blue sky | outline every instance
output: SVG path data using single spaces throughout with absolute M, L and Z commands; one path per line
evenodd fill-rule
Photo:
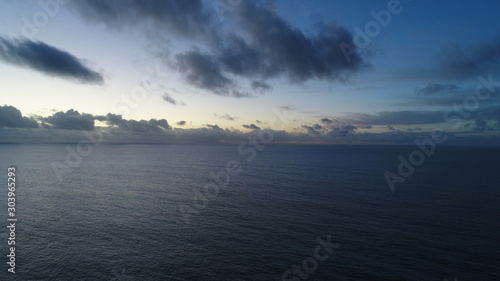
M 81 131 L 100 131 L 112 142 L 181 142 L 189 134 L 189 141 L 214 142 L 236 141 L 259 129 L 275 130 L 284 142 L 331 143 L 412 143 L 415 139 L 427 137 L 433 129 L 446 130 L 453 144 L 498 145 L 500 129 L 500 30 L 497 13 L 500 7 L 499 1 L 412 1 L 408 0 L 352 1 L 246 1 L 234 0 L 180 1 L 4 1 L 0 3 L 0 71 L 2 75 L 1 91 L 0 128 L 4 142 L 58 142 L 79 141 Z M 293 117 L 284 129 L 270 125 L 277 109 Z

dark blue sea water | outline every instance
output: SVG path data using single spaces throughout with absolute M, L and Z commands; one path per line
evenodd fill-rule
M 248 162 L 248 155 L 240 155 L 236 146 L 160 145 L 100 145 L 78 161 L 66 161 L 68 145 L 0 145 L 1 181 L 4 187 L 0 193 L 0 208 L 5 219 L 0 233 L 1 265 L 0 280 L 202 280 L 206 281 L 275 280 L 454 280 L 500 280 L 500 148 L 439 147 L 404 183 L 398 183 L 393 194 L 382 175 L 387 169 L 396 173 L 400 154 L 406 157 L 416 147 L 382 146 L 337 146 L 269 145 Z M 7 167 L 16 166 L 16 274 L 7 273 L 7 256 Z M 240 165 L 241 173 L 220 180 L 228 184 L 220 186 L 217 196 L 202 197 L 204 184 L 215 182 L 209 174 L 225 171 L 227 162 Z M 73 167 L 63 173 L 60 182 L 53 169 L 54 162 Z M 339 245 L 328 252 L 320 245 L 329 241 Z M 315 258 L 315 249 L 320 251 L 322 262 Z

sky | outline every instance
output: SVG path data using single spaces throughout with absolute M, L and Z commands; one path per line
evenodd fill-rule
M 84 141 L 90 132 L 102 136 L 102 141 L 112 143 L 226 143 L 238 142 L 262 131 L 270 132 L 278 143 L 357 144 L 408 144 L 431 137 L 434 131 L 443 131 L 447 137 L 447 144 L 480 145 L 500 145 L 500 42 L 499 1 L 356 0 L 349 1 L 305 0 L 248 1 L 242 0 L 139 1 L 55 0 L 26 1 L 0 0 L 0 143 L 61 143 Z

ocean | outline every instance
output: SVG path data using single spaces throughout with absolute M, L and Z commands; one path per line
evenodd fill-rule
M 268 145 L 244 154 L 234 145 L 100 145 L 83 151 L 73 144 L 0 145 L 1 181 L 5 184 L 0 199 L 4 220 L 0 242 L 3 259 L 0 280 L 201 280 L 206 281 L 277 280 L 437 280 L 500 280 L 500 148 L 439 147 L 402 182 L 397 182 L 393 193 L 383 175 L 387 170 L 397 174 L 400 155 L 407 158 L 415 146 L 311 145 Z M 8 191 L 8 167 L 15 167 L 15 273 L 8 272 L 9 264 Z

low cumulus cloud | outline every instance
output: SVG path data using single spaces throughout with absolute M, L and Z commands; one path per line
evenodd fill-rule
M 314 124 L 313 127 L 314 129 L 318 131 L 323 129 L 323 127 L 322 126 L 318 124 Z
M 205 126 L 209 129 L 219 131 L 223 131 L 223 129 L 217 125 L 206 124 Z
M 476 126 L 475 130 L 481 131 L 485 131 L 488 128 L 487 123 L 485 120 L 478 119 L 474 121 Z
M 113 129 L 118 129 L 124 132 L 151 134 L 160 134 L 173 129 L 166 119 L 162 119 L 138 120 L 128 120 L 123 118 L 122 115 L 118 115 L 109 113 L 105 116 L 88 114 L 86 113 L 80 113 L 73 109 L 71 109 L 65 112 L 57 112 L 48 117 L 42 118 L 42 121 L 49 125 L 45 127 L 47 128 L 63 130 L 87 130 L 87 131 L 96 129 L 95 124 L 95 120 L 103 122 L 110 126 Z
M 306 33 L 293 26 L 280 16 L 272 6 L 259 1 L 245 1 L 233 6 L 231 11 L 224 13 L 224 23 L 221 23 L 216 5 L 211 1 L 195 0 L 191 1 L 177 0 L 156 1 L 152 0 L 129 0 L 126 4 L 117 0 L 103 1 L 74 1 L 69 4 L 77 13 L 92 22 L 100 22 L 111 28 L 122 30 L 139 28 L 150 38 L 170 38 L 175 37 L 189 43 L 193 47 L 189 50 L 179 51 L 168 58 L 169 62 L 190 85 L 214 94 L 237 97 L 247 97 L 273 89 L 268 80 L 284 78 L 293 83 L 301 83 L 312 80 L 335 81 L 346 81 L 349 76 L 366 68 L 368 64 L 361 56 L 353 40 L 353 36 L 345 27 L 332 23 L 319 22 L 314 31 Z M 353 47 L 348 62 L 340 46 L 342 42 Z M 160 43 L 164 51 L 169 47 Z
M 251 130 L 259 130 L 262 129 L 258 126 L 254 124 L 251 124 L 247 125 L 246 124 L 242 125 L 243 127 Z
M 307 134 L 312 135 L 319 135 L 322 133 L 318 131 L 312 126 L 307 125 L 303 125 L 300 127 L 304 128 L 307 132 Z
M 102 119 L 112 126 L 116 126 L 121 130 L 130 132 L 135 133 L 162 133 L 166 130 L 172 130 L 172 127 L 168 123 L 167 119 L 163 119 L 157 120 L 158 119 L 142 120 L 137 121 L 135 120 L 129 120 L 123 119 L 122 115 L 118 115 L 109 113 Z
M 357 128 L 356 126 L 352 125 L 342 125 L 338 126 L 335 126 L 329 133 L 329 135 L 334 136 L 347 136 L 347 135 L 355 133 L 355 131 Z
M 67 52 L 39 41 L 33 41 L 27 38 L 9 39 L 0 36 L 0 60 L 10 64 L 35 70 L 47 75 L 57 77 L 78 81 L 83 83 L 100 84 L 104 82 L 103 76 L 98 72 L 88 67 L 82 60 Z
M 392 125 L 388 125 L 386 126 L 389 131 L 400 131 L 394 127 Z
M 21 111 L 14 107 L 5 105 L 0 107 L 0 128 L 6 127 L 7 128 L 38 128 L 39 126 L 38 122 L 32 118 L 22 116 Z
M 327 137 L 343 137 L 354 133 L 357 128 L 356 126 L 350 124 L 344 125 L 337 121 L 333 124 L 334 122 L 326 117 L 321 120 L 328 120 L 332 122 L 322 122 L 326 125 L 322 126 L 318 124 L 311 125 L 313 126 L 307 125 L 302 125 L 301 128 L 305 129 L 308 135 L 313 136 L 317 136 L 321 135 Z
M 95 127 L 94 122 L 95 118 L 93 115 L 84 113 L 80 114 L 77 110 L 71 109 L 63 113 L 62 111 L 54 113 L 53 115 L 42 119 L 47 123 L 52 125 L 54 129 L 80 130 L 93 130 Z
M 331 124 L 334 122 L 332 120 L 327 118 L 323 118 L 322 120 L 321 118 L 321 122 L 324 124 Z
M 65 143 L 72 142 L 77 143 L 86 137 L 87 132 L 100 133 L 103 137 L 103 142 L 112 143 L 238 143 L 247 139 L 253 134 L 258 134 L 261 128 L 254 124 L 247 124 L 241 125 L 251 131 L 245 132 L 232 128 L 223 128 L 216 124 L 207 124 L 200 128 L 172 128 L 166 119 L 134 120 L 128 120 L 117 114 L 97 115 L 81 113 L 73 109 L 56 112 L 48 117 L 40 117 L 32 118 L 24 117 L 20 111 L 12 106 L 1 106 L 0 111 L 0 142 L 21 143 Z M 375 127 L 384 127 L 388 130 L 384 132 L 357 132 L 357 128 L 372 128 L 376 125 L 353 123 L 348 118 L 334 119 L 322 118 L 332 121 L 309 125 L 305 124 L 300 127 L 300 131 L 289 132 L 267 129 L 274 137 L 273 142 L 280 143 L 384 143 L 412 144 L 414 139 L 428 137 L 430 132 L 419 127 L 409 126 L 404 122 L 395 122 L 390 117 L 400 117 L 408 112 L 393 112 L 394 113 L 374 114 L 356 119 L 360 122 L 370 120 L 376 123 L 389 120 L 393 121 Z M 479 109 L 466 120 L 462 124 L 463 129 L 455 132 L 447 132 L 449 139 L 448 144 L 498 145 L 498 138 L 491 134 L 500 130 L 500 107 L 494 106 Z M 96 120 L 108 125 L 99 127 L 94 124 Z M 175 123 L 180 126 L 185 125 L 185 120 Z M 414 112 L 409 112 L 411 117 Z

